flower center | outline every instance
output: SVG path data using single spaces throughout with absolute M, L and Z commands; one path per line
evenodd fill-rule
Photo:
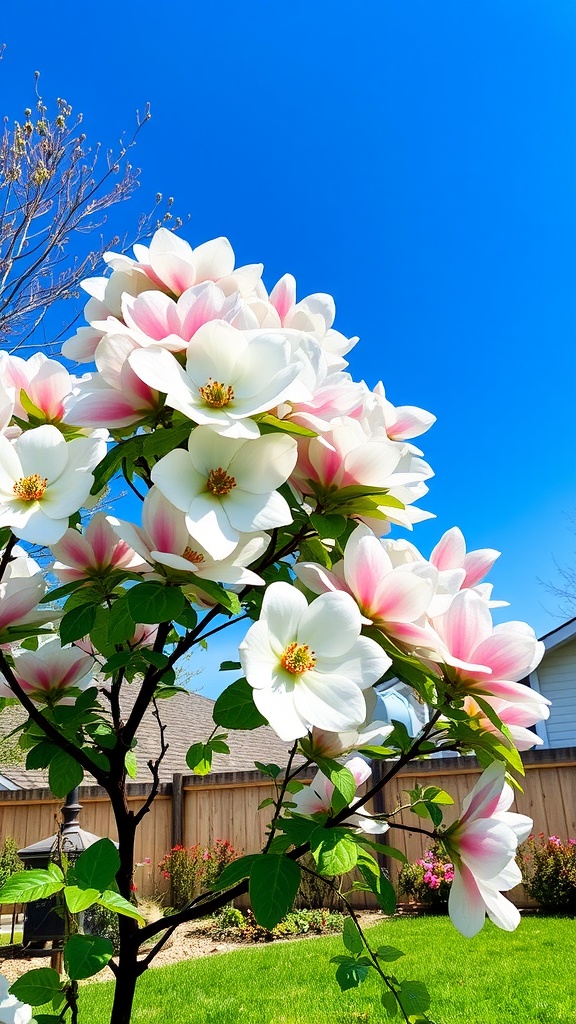
M 217 496 L 225 496 L 237 485 L 234 477 L 228 475 L 224 469 L 218 468 L 210 471 L 207 482 L 207 487 L 210 492 Z
M 310 651 L 309 646 L 305 644 L 300 644 L 293 642 L 286 647 L 280 659 L 282 665 L 290 674 L 301 674 L 313 668 L 317 662 L 313 651 Z
M 15 494 L 19 499 L 27 502 L 41 499 L 47 487 L 47 478 L 42 478 L 37 474 L 33 474 L 26 477 L 23 477 L 14 483 L 13 490 Z
M 198 565 L 204 562 L 204 556 L 199 552 L 195 550 L 188 546 L 184 551 L 182 557 L 193 564 Z
M 213 408 L 221 408 L 229 404 L 234 399 L 234 391 L 232 386 L 209 379 L 205 386 L 199 388 L 199 392 L 202 398 L 207 405 Z

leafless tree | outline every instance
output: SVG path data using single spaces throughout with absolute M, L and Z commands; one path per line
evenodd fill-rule
M 117 236 L 106 238 L 102 232 L 108 210 L 131 196 L 138 183 L 138 172 L 128 159 L 142 126 L 151 118 L 149 108 L 136 117 L 136 126 L 131 136 L 121 138 L 116 148 L 103 152 L 100 145 L 88 146 L 82 128 L 82 115 L 73 116 L 72 107 L 62 98 L 57 99 L 53 111 L 49 110 L 38 90 L 39 74 L 35 73 L 35 105 L 24 109 L 23 119 L 12 122 L 6 115 L 0 143 L 0 338 L 3 345 L 15 350 L 24 347 L 54 302 L 76 295 L 79 282 L 93 271 L 105 250 L 114 247 L 125 248 L 128 243 Z M 170 210 L 172 200 L 168 199 L 159 217 L 162 196 L 158 193 L 153 211 L 140 217 L 132 242 L 144 237 L 162 223 L 173 220 Z M 98 231 L 79 257 L 69 251 L 78 247 L 72 236 Z M 174 218 L 174 227 L 182 223 Z
M 560 601 L 559 608 L 559 615 L 563 618 L 570 618 L 576 616 L 576 551 L 574 564 L 562 565 L 555 561 L 559 582 L 555 583 L 551 581 L 539 580 L 546 590 Z M 565 515 L 572 533 L 576 534 L 576 512 Z

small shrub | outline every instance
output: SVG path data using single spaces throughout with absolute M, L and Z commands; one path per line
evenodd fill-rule
M 546 839 L 542 833 L 536 839 L 532 836 L 518 849 L 517 861 L 522 873 L 522 879 L 526 893 L 541 904 L 548 911 L 571 914 L 576 913 L 576 839 L 570 838 L 565 844 L 558 836 L 552 836 Z
M 333 912 L 326 908 L 320 909 L 303 909 L 290 912 L 271 931 L 258 924 L 250 910 L 244 915 L 241 911 L 229 905 L 214 917 L 214 927 L 218 937 L 227 937 L 249 942 L 268 942 L 274 939 L 310 933 L 323 934 L 343 931 L 344 917 L 341 913 Z
M 226 866 L 240 855 L 227 840 L 217 839 L 213 846 L 207 848 L 197 844 L 191 847 L 175 846 L 160 862 L 159 867 L 164 877 L 170 879 L 172 890 L 172 901 L 175 908 L 180 909 L 188 903 L 201 891 L 214 884 Z
M 18 856 L 18 845 L 13 837 L 7 836 L 2 844 L 0 848 L 0 889 L 12 874 L 24 869 L 24 865 Z
M 305 934 L 310 932 L 320 934 L 332 932 L 341 932 L 344 924 L 344 914 L 330 911 L 325 909 L 302 909 L 289 913 L 276 927 L 272 932 L 281 936 L 290 935 Z
M 218 934 L 223 934 L 243 928 L 245 923 L 245 917 L 241 910 L 230 905 L 225 907 L 214 915 L 215 926 Z
M 436 909 L 445 909 L 447 906 L 451 883 L 454 876 L 453 865 L 436 844 L 432 849 L 426 852 L 424 856 L 413 864 L 407 864 L 403 866 L 399 876 L 398 883 L 399 892 L 413 900 Z

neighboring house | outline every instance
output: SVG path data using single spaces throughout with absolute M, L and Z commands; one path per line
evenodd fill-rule
M 194 693 L 182 693 L 158 702 L 161 719 L 166 728 L 165 737 L 168 749 L 159 769 L 161 783 L 171 782 L 174 773 L 190 774 L 190 770 L 186 764 L 186 753 L 193 743 L 206 740 L 214 728 L 212 713 L 214 701 Z M 255 771 L 254 762 L 285 764 L 291 744 L 282 742 L 271 728 L 263 727 L 254 731 L 229 731 L 227 741 L 231 755 L 214 755 L 212 771 L 219 772 Z M 160 747 L 158 723 L 149 709 L 138 732 L 138 744 L 135 750 L 138 763 L 138 774 L 134 782 L 144 783 L 152 779 L 147 765 L 157 757 Z M 46 787 L 48 783 L 48 772 L 39 770 L 26 771 L 23 754 L 22 765 L 14 765 L 12 756 L 9 764 L 0 763 L 0 789 L 29 789 Z M 0 727 L 8 734 L 24 716 L 19 708 L 9 707 L 0 716 Z M 133 691 L 128 690 L 123 708 L 125 719 L 138 692 L 135 685 Z M 86 776 L 82 785 L 95 785 L 91 776 Z
M 545 748 L 576 747 L 576 616 L 540 638 L 545 646 L 545 653 L 539 666 L 525 681 L 533 688 L 551 701 L 550 716 L 547 720 L 536 725 L 535 730 L 542 740 Z

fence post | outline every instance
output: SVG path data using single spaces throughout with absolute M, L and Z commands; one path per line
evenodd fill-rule
M 183 773 L 174 773 L 172 777 L 172 847 L 182 845 L 183 833 Z

